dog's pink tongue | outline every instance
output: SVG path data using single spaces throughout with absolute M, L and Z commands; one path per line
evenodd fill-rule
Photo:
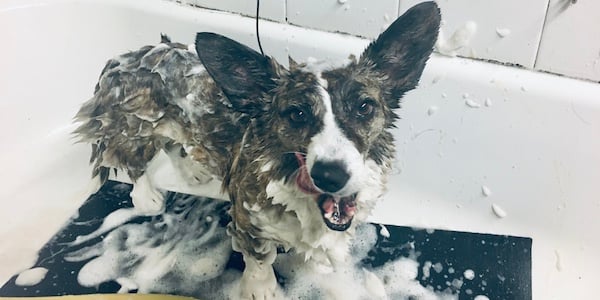
M 332 197 L 328 197 L 322 204 L 322 208 L 324 213 L 327 214 L 329 214 L 333 212 L 336 208 L 336 204 L 333 198 Z
M 319 194 L 311 179 L 306 166 L 305 159 L 303 155 L 299 153 L 295 153 L 299 166 L 299 173 L 296 178 L 296 182 L 301 191 L 310 194 Z
M 305 164 L 305 159 L 304 155 L 300 154 L 302 153 L 295 152 L 294 154 L 297 160 L 300 165 L 300 167 L 304 166 Z
M 356 203 L 353 201 L 347 201 L 349 202 L 345 202 L 343 206 L 343 209 L 346 215 L 351 217 L 354 216 L 354 215 L 356 211 Z

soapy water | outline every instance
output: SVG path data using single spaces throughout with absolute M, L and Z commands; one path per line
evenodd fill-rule
M 15 281 L 16 284 L 22 286 L 32 286 L 37 284 L 43 280 L 46 275 L 48 271 L 48 269 L 41 267 L 35 267 L 37 268 L 33 268 L 26 270 L 19 274 Z
M 190 196 L 177 197 L 164 214 L 140 224 L 135 223 L 115 224 L 114 220 L 129 221 L 130 208 L 121 208 L 107 216 L 104 223 L 93 233 L 76 238 L 72 245 L 77 246 L 106 233 L 107 228 L 113 229 L 102 240 L 65 255 L 65 260 L 72 262 L 87 262 L 78 273 L 77 280 L 82 286 L 93 287 L 112 280 L 119 283 L 121 292 L 158 293 L 174 293 L 209 299 L 235 299 L 238 284 L 241 274 L 240 270 L 226 270 L 232 252 L 231 243 L 226 234 L 224 225 L 230 220 L 223 215 L 228 203 Z M 403 257 L 369 270 L 359 264 L 366 257 L 377 241 L 377 229 L 374 225 L 366 224 L 358 227 L 357 236 L 352 245 L 352 261 L 347 267 L 334 270 L 316 271 L 305 262 L 303 256 L 292 253 L 281 253 L 273 265 L 282 287 L 278 299 L 456 299 L 456 294 L 435 292 L 420 285 L 416 279 L 419 265 L 416 260 Z
M 229 205 L 225 202 L 185 195 L 177 198 L 169 204 L 168 211 L 143 223 L 109 224 L 105 223 L 97 230 L 85 237 L 100 236 L 106 228 L 115 228 L 100 241 L 65 255 L 65 261 L 80 262 L 90 260 L 80 270 L 77 277 L 79 284 L 86 287 L 93 287 L 109 281 L 136 283 L 130 285 L 140 293 L 182 293 L 186 295 L 194 295 L 207 284 L 217 289 L 221 284 L 213 279 L 223 274 L 231 253 L 231 243 L 226 234 L 224 226 L 229 220 L 221 218 Z M 126 218 L 110 218 L 116 215 L 127 215 L 131 208 L 121 208 L 111 213 L 105 220 L 130 220 Z M 80 245 L 84 239 L 78 237 L 71 245 Z M 224 295 L 211 295 L 211 299 L 224 298 Z
M 243 266 L 241 254 L 232 251 L 230 239 L 224 229 L 230 218 L 227 213 L 229 203 L 205 198 L 173 193 L 167 193 L 167 208 L 164 214 L 153 217 L 134 215 L 129 198 L 130 185 L 109 181 L 99 192 L 86 201 L 77 214 L 40 252 L 40 258 L 33 268 L 15 276 L 0 289 L 0 296 L 56 295 L 90 293 L 164 293 L 196 297 L 202 299 L 235 299 Z M 493 299 L 530 298 L 530 278 L 507 276 L 518 268 L 520 274 L 530 274 L 530 239 L 525 239 L 374 224 L 363 224 L 357 228 L 357 233 L 352 245 L 348 265 L 333 271 L 329 269 L 315 270 L 294 252 L 280 253 L 273 266 L 279 284 L 278 299 L 471 299 L 479 295 L 486 295 Z
M 457 56 L 458 52 L 462 49 L 469 46 L 477 31 L 477 23 L 473 21 L 468 21 L 460 27 L 453 32 L 449 37 L 446 37 L 443 29 L 440 30 L 437 41 L 435 47 L 438 53 L 448 56 L 452 57 Z

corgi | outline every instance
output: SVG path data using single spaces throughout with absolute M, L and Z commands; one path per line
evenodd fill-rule
M 131 195 L 135 207 L 147 215 L 160 214 L 164 208 L 164 197 L 153 184 L 148 167 L 162 150 L 166 152 L 184 180 L 192 184 L 203 184 L 216 179 L 232 203 L 230 211 L 232 220 L 227 229 L 232 239 L 233 250 L 243 253 L 245 266 L 240 283 L 240 299 L 268 299 L 274 296 L 277 284 L 272 265 L 279 248 L 303 255 L 308 262 L 334 268 L 347 260 L 349 244 L 357 224 L 365 222 L 375 204 L 383 197 L 395 152 L 394 139 L 390 130 L 394 127 L 402 95 L 416 87 L 437 38 L 440 24 L 440 12 L 435 2 L 424 2 L 413 7 L 396 20 L 367 47 L 359 58 L 351 58 L 345 66 L 318 70 L 290 59 L 289 68 L 229 38 L 213 33 L 197 33 L 194 47 L 172 42 L 165 35 L 159 45 L 145 47 L 109 60 L 102 72 L 93 97 L 82 106 L 75 119 L 81 124 L 74 132 L 82 141 L 92 144 L 93 176 L 105 182 L 111 169 L 126 171 L 134 185 Z

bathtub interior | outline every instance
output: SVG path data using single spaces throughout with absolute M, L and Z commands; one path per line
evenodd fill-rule
M 378 223 L 527 237 L 532 239 L 532 288 L 535 299 L 560 299 L 594 295 L 600 261 L 595 257 L 600 249 L 598 233 L 600 205 L 595 183 L 600 176 L 600 108 L 598 84 L 466 59 L 435 56 L 429 62 L 418 89 L 406 95 L 395 135 L 398 147 L 398 158 L 386 200 L 379 204 L 371 220 Z M 4 241 L 0 247 L 0 283 L 32 265 L 39 250 L 79 208 L 89 193 L 88 146 L 74 143 L 68 134 L 73 128 L 71 121 L 80 104 L 91 96 L 99 73 L 108 57 L 157 42 L 160 33 L 166 33 L 175 41 L 191 43 L 197 31 L 215 31 L 257 48 L 251 19 L 225 13 L 201 10 L 163 1 L 4 1 L 0 6 L 0 26 L 4 41 L 0 59 L 0 108 L 3 112 L 1 138 L 3 145 L 0 160 L 6 171 L 3 180 L 0 240 Z M 261 40 L 266 52 L 284 63 L 289 55 L 300 61 L 312 57 L 336 60 L 360 53 L 369 41 L 349 36 L 322 32 L 265 21 L 261 25 Z M 170 190 L 214 195 L 212 190 L 198 191 L 179 186 L 166 165 L 160 186 Z

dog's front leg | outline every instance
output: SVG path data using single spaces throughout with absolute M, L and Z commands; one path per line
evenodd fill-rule
M 165 211 L 165 202 L 163 194 L 155 187 L 150 178 L 149 175 L 145 173 L 135 180 L 133 185 L 133 189 L 130 194 L 135 209 L 140 213 L 144 215 L 157 215 Z
M 273 259 L 263 260 L 259 260 L 251 255 L 244 254 L 243 256 L 245 264 L 245 268 L 240 281 L 240 293 L 241 299 L 249 299 L 256 300 L 271 299 L 275 298 L 275 295 L 277 287 L 277 283 L 272 266 L 276 252 L 274 252 Z
M 231 224 L 228 228 L 228 232 L 232 237 L 232 245 L 234 250 L 242 253 L 245 264 L 245 268 L 243 272 L 239 287 L 240 299 L 260 300 L 272 299 L 276 297 L 277 283 L 272 265 L 276 258 L 277 254 L 276 246 L 273 242 L 263 239 L 251 237 L 248 233 L 235 229 L 235 225 Z

